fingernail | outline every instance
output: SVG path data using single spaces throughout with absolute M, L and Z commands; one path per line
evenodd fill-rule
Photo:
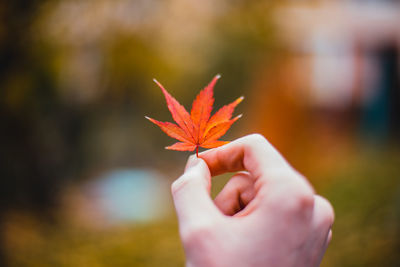
M 195 156 L 190 156 L 187 163 L 185 168 L 185 172 L 197 165 L 199 162 L 200 164 L 200 159 Z

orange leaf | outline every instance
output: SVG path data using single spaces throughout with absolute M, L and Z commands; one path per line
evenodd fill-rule
M 215 113 L 210 119 L 207 124 L 207 128 L 206 128 L 205 132 L 208 132 L 211 128 L 220 123 L 224 121 L 230 120 L 235 107 L 242 101 L 243 101 L 244 97 L 242 97 L 244 96 L 240 97 L 230 104 L 224 106 Z
M 196 139 L 198 141 L 203 137 L 198 135 L 203 132 L 205 128 L 210 117 L 214 101 L 213 94 L 213 88 L 215 84 L 220 77 L 221 76 L 217 74 L 207 87 L 198 94 L 192 105 L 191 116 L 192 121 L 195 126 L 198 129 Z
M 202 147 L 205 148 L 213 148 L 221 146 L 226 144 L 230 142 L 226 141 L 215 140 L 213 141 L 207 141 L 207 142 L 202 144 Z
M 216 75 L 213 79 L 197 96 L 192 105 L 191 113 L 189 114 L 186 110 L 176 99 L 172 97 L 158 81 L 154 80 L 161 89 L 165 97 L 169 111 L 171 112 L 173 118 L 177 125 L 169 122 L 161 122 L 148 117 L 146 118 L 161 128 L 167 135 L 180 141 L 165 148 L 168 149 L 182 151 L 191 151 L 195 150 L 198 155 L 198 147 L 209 148 L 216 148 L 229 142 L 216 140 L 224 135 L 234 122 L 242 116 L 240 115 L 231 120 L 234 109 L 243 99 L 242 96 L 230 104 L 224 106 L 219 110 L 210 118 L 214 101 L 213 94 L 213 89 L 220 75 Z
M 189 143 L 179 142 L 176 143 L 170 146 L 166 147 L 166 149 L 182 151 L 193 151 L 196 147 L 196 145 L 193 145 Z
M 186 134 L 181 128 L 174 124 L 169 122 L 161 122 L 145 116 L 145 118 L 149 120 L 160 127 L 165 133 L 171 137 L 183 142 L 191 143 L 190 138 L 189 140 L 186 136 Z
M 154 79 L 154 82 L 161 88 L 166 100 L 168 108 L 170 111 L 174 120 L 185 132 L 187 136 L 192 136 L 190 137 L 194 138 L 194 126 L 192 122 L 189 114 L 183 106 L 179 104 L 179 102 L 168 93 L 164 88 L 158 81 Z
M 237 120 L 243 115 L 240 115 L 231 120 L 222 122 L 216 125 L 207 132 L 205 134 L 205 139 L 204 137 L 205 142 L 207 141 L 211 141 L 216 140 L 225 134 L 226 132 L 236 120 Z

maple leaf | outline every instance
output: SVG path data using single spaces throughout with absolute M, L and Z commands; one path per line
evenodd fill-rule
M 166 149 L 182 151 L 191 151 L 196 150 L 196 155 L 198 156 L 199 147 L 208 148 L 213 148 L 221 146 L 229 142 L 217 140 L 224 135 L 234 122 L 238 120 L 241 116 L 240 114 L 231 120 L 232 114 L 235 108 L 244 98 L 243 96 L 229 104 L 224 106 L 211 117 L 211 112 L 214 104 L 213 89 L 220 75 L 216 75 L 213 79 L 197 96 L 193 103 L 190 115 L 186 110 L 176 99 L 172 97 L 160 83 L 154 79 L 154 81 L 161 89 L 165 97 L 169 109 L 176 124 L 169 122 L 161 122 L 146 116 L 145 118 L 160 127 L 167 135 L 180 141 L 170 146 L 166 147 Z

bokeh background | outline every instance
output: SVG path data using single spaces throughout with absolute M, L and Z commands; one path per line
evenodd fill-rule
M 230 140 L 255 132 L 263 134 L 280 150 L 293 166 L 306 175 L 319 193 L 332 201 L 336 214 L 333 239 L 321 266 L 400 266 L 400 258 L 400 1 L 332 1 L 324 0 L 285 1 L 105 0 L 8 0 L 0 3 L 0 266 L 183 266 L 184 258 L 168 186 L 182 171 L 189 153 L 163 150 L 174 141 L 145 119 L 146 115 L 162 120 L 171 120 L 161 92 L 151 79 L 156 78 L 188 109 L 197 92 L 219 72 L 222 76 L 215 89 L 216 109 L 244 94 L 245 100 L 235 111 L 244 114 L 224 138 Z M 213 179 L 213 197 L 230 177 L 225 175 Z

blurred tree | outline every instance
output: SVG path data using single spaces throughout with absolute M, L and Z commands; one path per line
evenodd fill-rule
M 46 214 L 52 204 L 58 188 L 60 179 L 71 174 L 71 170 L 78 166 L 79 156 L 77 152 L 78 135 L 81 125 L 80 110 L 73 107 L 66 108 L 58 97 L 46 57 L 38 53 L 32 26 L 38 11 L 44 1 L 35 1 L 13 0 L 0 2 L 0 18 L 1 22 L 0 41 L 0 119 L 1 126 L 0 137 L 0 220 L 4 218 L 4 214 L 13 209 L 27 209 Z M 0 255 L 0 266 L 6 266 L 4 255 Z M 0 221 L 0 231 L 2 231 L 2 221 Z

